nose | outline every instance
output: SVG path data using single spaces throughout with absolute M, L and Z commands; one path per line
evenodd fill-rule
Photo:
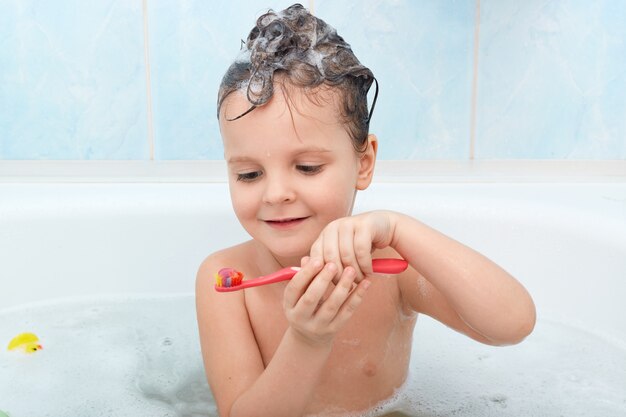
M 263 201 L 265 204 L 274 205 L 278 204 L 289 203 L 295 200 L 295 192 L 294 188 L 290 183 L 287 175 L 282 175 L 278 173 L 266 176 L 266 184 L 263 197 Z

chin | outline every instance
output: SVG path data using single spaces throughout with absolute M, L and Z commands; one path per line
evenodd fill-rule
M 300 260 L 305 256 L 309 256 L 312 245 L 320 233 L 314 232 L 303 231 L 295 233 L 283 235 L 282 236 L 273 234 L 259 233 L 255 235 L 251 234 L 253 238 L 271 252 L 272 255 L 278 259 L 288 260 L 291 266 L 300 266 Z

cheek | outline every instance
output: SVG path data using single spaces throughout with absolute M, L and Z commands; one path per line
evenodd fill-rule
M 254 199 L 251 190 L 246 191 L 240 189 L 237 184 L 229 184 L 230 190 L 231 203 L 234 211 L 237 217 L 241 221 L 239 222 L 243 221 L 251 215 L 256 212 L 255 209 Z
M 317 197 L 318 204 L 320 208 L 324 208 L 331 220 L 349 215 L 351 210 L 354 199 L 355 191 L 353 184 L 342 181 L 337 181 L 332 184 L 329 184 L 325 187 L 324 192 L 320 192 Z M 328 190 L 333 190 L 333 192 L 328 192 Z
M 329 221 L 342 217 L 349 216 L 352 210 L 352 207 L 356 193 L 356 189 L 357 173 L 353 166 L 349 165 L 335 171 L 327 178 L 319 184 L 316 193 L 316 198 L 318 202 L 318 207 L 323 208 L 328 214 Z

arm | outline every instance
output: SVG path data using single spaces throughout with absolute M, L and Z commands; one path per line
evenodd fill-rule
M 371 253 L 373 249 L 391 248 L 410 263 L 412 268 L 399 277 L 399 284 L 403 299 L 410 309 L 429 315 L 449 326 L 481 342 L 496 345 L 518 343 L 532 331 L 535 321 L 535 309 L 531 298 L 522 285 L 503 269 L 479 253 L 406 215 L 389 211 L 376 211 L 337 220 L 328 225 L 312 248 L 311 256 L 321 256 L 325 259 L 353 266 L 361 271 L 359 277 L 367 276 L 371 271 Z
M 303 265 L 303 269 L 289 282 L 285 291 L 285 311 L 290 324 L 269 364 L 265 367 L 248 318 L 243 291 L 225 294 L 215 292 L 210 278 L 218 266 L 226 264 L 210 258 L 199 269 L 197 280 L 197 309 L 201 343 L 206 374 L 221 416 L 251 416 L 266 415 L 291 417 L 301 415 L 310 401 L 320 379 L 323 368 L 330 353 L 335 332 L 345 323 L 360 303 L 367 284 L 361 284 L 355 291 L 351 291 L 355 274 L 349 270 L 343 272 L 340 282 L 325 302 L 320 304 L 321 299 L 337 271 L 335 267 L 314 262 Z
M 497 345 L 520 343 L 532 330 L 535 323 L 535 309 L 533 301 L 524 287 L 502 268 L 481 254 L 408 216 L 391 212 L 393 228 L 391 246 L 413 266 L 424 277 L 426 282 L 421 289 L 415 284 L 419 277 L 401 285 L 403 296 L 414 310 L 425 313 L 464 333 L 482 342 Z

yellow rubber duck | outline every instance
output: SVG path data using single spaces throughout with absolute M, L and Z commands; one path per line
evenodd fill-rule
M 39 343 L 39 339 L 35 334 L 31 333 L 21 333 L 15 337 L 10 341 L 8 346 L 8 350 L 14 350 L 18 349 L 22 350 L 26 353 L 33 353 L 44 348 Z

